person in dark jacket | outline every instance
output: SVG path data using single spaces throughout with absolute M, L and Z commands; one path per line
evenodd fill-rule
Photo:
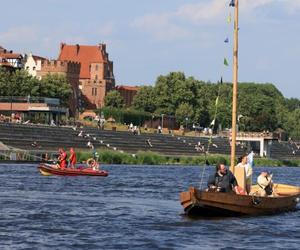
M 209 189 L 215 190 L 219 192 L 227 192 L 236 191 L 237 185 L 238 187 L 237 181 L 235 177 L 230 170 L 228 170 L 224 164 L 221 163 L 216 166 L 216 172 L 212 175 L 209 177 L 208 184 Z

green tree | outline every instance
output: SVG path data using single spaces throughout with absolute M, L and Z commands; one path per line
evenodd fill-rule
M 16 70 L 12 75 L 11 73 L 9 89 L 13 96 L 25 96 L 32 95 L 32 91 L 36 85 L 39 85 L 39 80 L 36 78 L 30 75 L 29 74 L 26 70 Z
M 289 132 L 289 136 L 294 139 L 300 139 L 300 108 L 295 110 L 288 115 L 287 121 L 285 125 L 285 130 Z
M 182 124 L 184 124 L 186 118 L 188 118 L 189 122 L 191 119 L 194 115 L 193 107 L 190 104 L 186 103 L 181 103 L 176 110 L 176 119 Z
M 118 91 L 114 90 L 109 92 L 108 93 L 105 97 L 104 103 L 105 101 L 105 106 L 107 107 L 122 108 L 124 106 L 124 102 L 123 98 Z
M 178 107 L 179 103 L 178 96 L 178 88 L 180 88 L 180 86 L 184 84 L 186 79 L 184 73 L 180 72 L 172 72 L 166 76 L 159 76 L 157 79 L 155 86 L 156 105 L 157 109 L 156 112 L 159 113 L 174 115 L 177 107 Z
M 10 77 L 9 72 L 5 70 L 6 69 L 1 66 L 0 67 L 0 96 L 6 96 L 10 95 L 8 93 L 8 87 L 10 83 Z
M 285 103 L 287 108 L 288 108 L 289 111 L 293 111 L 300 108 L 300 100 L 296 98 L 292 98 L 288 99 L 285 99 Z
M 239 84 L 238 105 L 238 113 L 245 117 L 244 121 L 247 121 L 245 125 L 246 130 L 251 131 L 259 131 L 266 130 L 273 131 L 280 125 L 277 119 L 276 110 L 279 104 L 284 100 L 282 95 L 273 84 L 261 84 L 247 83 L 243 83 Z
M 200 82 L 197 87 L 197 91 L 195 99 L 196 99 L 196 103 L 194 107 L 194 123 L 198 123 L 203 127 L 208 127 L 212 119 L 211 117 L 213 116 L 215 109 L 215 102 L 217 94 L 216 87 L 216 86 L 212 84 L 208 84 L 204 82 Z
M 57 74 L 48 74 L 40 81 L 36 84 L 32 90 L 31 94 L 35 96 L 58 98 L 60 99 L 63 105 L 67 105 L 71 96 L 72 92 L 71 86 L 68 82 L 65 76 Z
M 156 109 L 155 100 L 155 95 L 154 88 L 151 86 L 144 86 L 139 89 L 138 93 L 134 96 L 133 101 L 133 107 L 137 110 L 153 113 Z
M 197 110 L 197 98 L 198 90 L 200 82 L 196 80 L 192 77 L 186 78 L 183 72 L 172 72 L 166 76 L 159 76 L 154 87 L 155 91 L 156 113 L 161 114 L 175 115 L 179 107 L 183 104 L 187 104 L 192 107 L 193 110 Z M 193 122 L 195 120 L 194 111 L 189 117 L 189 121 Z
M 231 127 L 232 115 L 232 84 L 220 84 L 219 86 L 218 84 L 219 97 L 217 111 L 215 128 L 218 128 L 219 123 L 223 128 L 229 128 Z
M 28 74 L 28 72 L 24 70 L 17 70 L 14 72 L 10 73 L 4 69 L 2 69 L 4 68 L 0 69 L 0 95 L 3 96 L 20 96 L 24 97 L 25 96 L 32 95 L 32 91 L 35 87 L 35 86 L 39 85 L 39 80 L 32 76 Z
M 28 74 L 27 70 L 16 70 L 15 72 L 11 73 L 6 72 L 4 69 L 0 68 L 0 96 L 20 96 L 24 97 L 29 95 L 33 97 L 46 97 L 59 98 L 62 104 L 67 105 L 72 93 L 72 89 L 65 76 L 57 74 L 49 74 L 44 77 L 40 80 Z

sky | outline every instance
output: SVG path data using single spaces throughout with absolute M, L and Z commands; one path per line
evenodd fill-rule
M 224 81 L 232 82 L 232 58 L 233 22 L 228 23 L 228 16 L 233 16 L 233 8 L 229 7 L 229 0 L 81 0 L 11 0 L 1 1 L 0 46 L 21 53 L 31 53 L 52 59 L 57 59 L 61 42 L 72 44 L 95 45 L 99 43 L 106 43 L 110 59 L 114 62 L 114 72 L 117 84 L 130 85 L 154 85 L 158 75 L 166 75 L 172 71 L 180 71 L 199 80 L 215 82 L 222 76 Z M 273 83 L 287 98 L 300 98 L 300 0 L 239 0 L 240 4 L 239 21 L 239 82 Z M 223 66 L 224 58 L 228 60 L 230 66 Z M 230 43 L 223 43 L 228 36 Z

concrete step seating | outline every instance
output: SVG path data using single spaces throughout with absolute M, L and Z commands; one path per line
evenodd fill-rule
M 42 149 L 46 150 L 51 149 L 56 149 L 59 147 L 63 147 L 86 148 L 87 141 L 85 138 L 81 138 L 77 137 L 77 133 L 73 129 L 69 128 L 61 128 L 45 126 L 33 125 L 25 125 L 5 123 L 0 123 L 0 141 L 1 141 L 8 146 L 27 150 Z M 32 145 L 36 142 L 36 146 Z
M 198 137 L 176 136 L 161 134 L 153 134 L 143 133 L 139 135 L 134 135 L 130 132 L 99 130 L 97 128 L 87 127 L 76 129 L 69 127 L 53 127 L 44 125 L 40 125 L 4 123 L 0 123 L 0 141 L 6 145 L 12 147 L 27 150 L 57 150 L 60 146 L 67 150 L 71 147 L 78 149 L 91 149 L 86 145 L 90 141 L 97 150 L 107 149 L 131 153 L 135 153 L 139 151 L 150 151 L 157 152 L 164 155 L 183 155 L 192 156 L 203 155 L 207 150 L 210 138 L 208 137 Z M 285 142 L 281 142 L 273 141 L 271 148 L 271 157 L 277 159 L 300 158 L 300 151 L 297 147 L 297 144 L 292 144 Z M 218 137 L 213 137 L 208 152 L 212 154 L 230 154 L 230 143 L 228 138 Z M 242 155 L 246 148 L 242 145 L 237 145 L 236 150 L 236 155 Z M 195 146 L 198 144 L 199 141 L 204 148 L 197 151 Z M 82 137 L 78 135 L 82 129 Z M 150 140 L 152 147 L 146 141 Z M 36 142 L 36 146 L 32 145 Z
M 300 157 L 300 147 L 295 144 L 292 144 L 288 142 L 283 142 L 273 141 L 272 144 L 270 152 L 271 158 L 283 160 L 288 159 L 299 159 Z

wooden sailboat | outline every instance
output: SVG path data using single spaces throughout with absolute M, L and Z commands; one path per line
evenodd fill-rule
M 212 191 L 200 190 L 194 187 L 190 187 L 188 191 L 180 193 L 180 201 L 187 215 L 196 216 L 225 216 L 254 215 L 266 215 L 295 210 L 300 200 L 300 187 L 282 184 L 274 184 L 273 189 L 274 196 L 262 197 L 257 195 L 258 185 L 251 186 L 251 191 L 249 195 L 240 195 L 233 193 L 225 193 Z M 237 107 L 237 94 L 238 72 L 238 14 L 239 0 L 234 0 L 234 39 L 233 62 L 233 89 L 232 112 L 231 165 L 230 169 L 234 174 L 240 186 L 245 186 L 245 174 L 243 168 L 235 168 L 236 133 Z
M 238 195 L 234 193 L 225 193 L 199 190 L 194 187 L 190 187 L 188 191 L 180 193 L 180 200 L 186 214 L 190 216 L 230 216 L 253 215 L 268 215 L 291 211 L 295 210 L 297 204 L 300 200 L 300 187 L 281 184 L 274 184 L 276 196 L 272 197 L 262 197 L 254 195 Z M 255 189 L 256 185 L 251 187 Z

